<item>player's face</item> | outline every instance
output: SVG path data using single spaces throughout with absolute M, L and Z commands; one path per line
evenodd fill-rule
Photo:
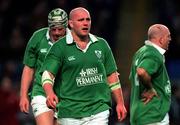
M 90 32 L 91 24 L 91 18 L 88 12 L 86 11 L 79 11 L 77 12 L 76 12 L 72 19 L 69 21 L 70 26 L 77 36 L 81 37 L 85 37 L 88 36 L 89 32 Z
M 50 30 L 49 34 L 50 32 L 50 37 L 53 42 L 57 41 L 58 40 L 66 34 L 66 29 L 62 26 L 55 26 L 57 27 L 51 27 Z

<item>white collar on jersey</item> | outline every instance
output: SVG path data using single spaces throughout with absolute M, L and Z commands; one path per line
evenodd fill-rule
M 46 33 L 46 37 L 48 41 L 52 41 L 50 39 L 49 31 L 49 27 Z
M 73 42 L 73 38 L 70 30 L 69 30 L 66 36 L 66 43 L 68 44 L 72 44 Z M 93 43 L 99 40 L 93 35 L 94 34 L 89 33 L 89 36 L 91 40 Z
M 162 55 L 166 52 L 166 50 L 162 48 L 148 40 L 146 40 L 145 43 L 145 45 L 149 45 L 152 46 L 158 50 Z
M 46 38 L 48 42 L 48 44 L 52 46 L 53 44 L 53 43 L 50 38 L 49 31 L 49 27 L 46 33 Z

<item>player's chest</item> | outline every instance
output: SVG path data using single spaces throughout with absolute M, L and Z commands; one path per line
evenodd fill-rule
M 77 48 L 71 48 L 71 50 L 66 51 L 65 54 L 64 59 L 64 63 L 70 66 L 81 65 L 95 65 L 101 63 L 103 63 L 105 59 L 105 54 L 103 50 L 98 48 L 93 48 L 93 47 L 91 48 L 87 48 L 89 49 L 85 52 L 84 52 L 81 50 Z

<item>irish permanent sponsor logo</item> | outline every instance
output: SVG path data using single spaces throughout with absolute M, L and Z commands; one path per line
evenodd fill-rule
M 80 73 L 79 73 L 80 75 L 81 76 L 76 78 L 77 86 L 85 86 L 95 84 L 102 83 L 103 81 L 103 74 L 99 73 L 98 72 L 97 66 L 96 68 L 92 68 L 82 69 Z

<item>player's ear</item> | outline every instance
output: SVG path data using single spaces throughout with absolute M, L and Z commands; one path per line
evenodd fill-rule
M 68 23 L 69 23 L 69 27 L 72 28 L 73 26 L 72 20 L 69 20 Z
M 163 45 L 164 39 L 163 37 L 160 37 L 159 40 L 160 45 Z

